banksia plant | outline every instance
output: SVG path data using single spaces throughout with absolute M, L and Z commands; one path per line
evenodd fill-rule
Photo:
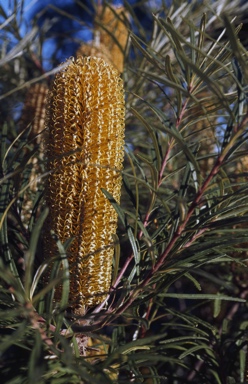
M 106 2 L 96 12 L 93 43 L 85 55 L 54 68 L 65 57 L 73 56 L 79 36 L 88 35 L 94 3 L 89 8 L 80 1 L 72 7 L 60 5 L 42 11 L 36 3 L 32 19 L 25 20 L 26 1 L 20 0 L 0 9 L 3 40 L 0 57 L 1 76 L 0 131 L 1 151 L 0 176 L 0 351 L 1 383 L 32 382 L 69 384 L 147 383 L 174 384 L 245 383 L 248 377 L 247 331 L 248 265 L 248 193 L 247 174 L 248 106 L 247 37 L 243 40 L 235 16 L 248 14 L 248 2 L 237 8 L 237 0 L 208 2 L 182 1 L 160 2 L 160 6 L 154 2 L 126 2 L 125 7 L 130 13 L 130 44 L 125 51 L 125 139 L 127 151 L 123 171 L 124 114 L 122 82 L 119 77 L 121 70 L 111 62 L 111 44 L 122 47 L 113 23 L 104 18 L 108 13 L 125 24 L 127 20 L 125 11 L 118 13 L 117 8 Z M 34 102 L 35 90 L 24 99 L 24 88 L 36 82 L 47 82 L 57 72 L 48 96 L 45 123 L 47 138 L 33 127 L 44 119 L 44 114 L 36 120 L 31 109 L 22 128 L 19 107 Z M 35 177 L 40 175 L 38 192 L 33 193 L 30 183 L 33 166 Z M 23 215 L 24 199 L 28 189 L 30 193 L 29 219 Z M 31 161 L 44 151 L 44 159 L 38 162 L 40 172 Z M 118 212 L 120 223 L 118 228 L 119 244 L 116 236 L 117 216 L 113 208 Z M 25 35 L 22 25 L 26 21 L 29 29 Z M 120 205 L 121 174 L 124 178 Z M 38 138 L 44 136 L 44 143 L 38 143 Z
M 21 118 L 21 126 L 23 129 L 27 128 L 31 126 L 30 134 L 29 135 L 29 139 L 36 139 L 37 144 L 40 144 L 42 141 L 40 133 L 44 130 L 45 126 L 45 104 L 48 91 L 47 84 L 37 83 L 31 86 L 28 91 L 25 98 L 23 110 Z
M 47 151 L 49 176 L 46 191 L 46 202 L 50 210 L 48 225 L 48 230 L 53 230 L 62 242 L 68 239 L 73 238 L 68 254 L 70 266 L 70 301 L 72 308 L 76 309 L 97 304 L 103 300 L 110 288 L 112 259 L 114 251 L 113 235 L 116 231 L 117 223 L 117 215 L 113 207 L 103 193 L 102 189 L 107 190 L 119 203 L 121 184 L 121 172 L 124 153 L 124 104 L 123 83 L 117 71 L 102 59 L 93 57 L 81 58 L 69 60 L 67 67 L 57 74 L 48 97 L 47 108 L 46 126 L 48 130 Z M 50 258 L 56 254 L 56 247 L 48 231 L 45 235 L 45 247 L 46 257 Z
M 123 72 L 124 54 L 128 39 L 128 31 L 126 23 L 127 19 L 127 14 L 124 7 L 118 7 L 114 8 L 107 7 L 99 7 L 99 9 L 95 20 L 96 26 L 96 34 L 99 34 L 99 38 L 101 46 L 107 47 L 110 53 L 110 57 L 109 58 L 112 64 L 121 72 Z
M 104 7 L 100 6 L 95 19 L 94 41 L 89 44 L 84 44 L 77 50 L 77 56 L 83 55 L 84 56 L 90 55 L 100 57 L 112 65 L 121 73 L 123 72 L 124 60 L 124 55 L 128 40 L 128 36 L 129 34 L 127 26 L 128 15 L 124 7 L 112 7 L 106 6 Z
M 22 206 L 22 216 L 27 225 L 31 216 L 33 203 L 32 202 L 32 197 L 38 190 L 37 179 L 43 172 L 41 165 L 44 157 L 44 147 L 43 147 L 45 123 L 45 107 L 48 90 L 48 86 L 44 83 L 34 83 L 28 90 L 26 94 L 20 122 L 20 126 L 21 130 L 28 130 L 28 144 L 37 145 L 38 151 L 30 159 L 28 163 L 29 167 L 32 167 L 31 171 L 28 175 L 28 183 L 29 185 L 24 194 Z

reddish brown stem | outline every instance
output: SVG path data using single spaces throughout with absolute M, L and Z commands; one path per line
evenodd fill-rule
M 164 171 L 167 165 L 168 160 L 171 150 L 171 148 L 173 141 L 174 140 L 170 140 L 168 144 L 168 147 L 163 160 L 160 172 L 159 173 L 158 188 L 160 187 L 163 181 L 163 177 Z
M 130 293 L 130 297 L 122 307 L 120 307 L 117 313 L 121 313 L 127 309 L 132 303 L 135 299 L 138 292 L 148 285 L 151 279 L 154 275 L 163 265 L 165 260 L 174 246 L 177 241 L 180 237 L 192 215 L 195 209 L 199 203 L 203 195 L 213 178 L 218 173 L 219 169 L 223 163 L 225 157 L 221 154 L 218 158 L 208 177 L 206 179 L 190 206 L 186 217 L 183 223 L 178 227 L 177 231 L 174 235 L 164 251 L 157 262 L 147 276 L 140 284 L 137 288 Z
M 155 273 L 162 267 L 167 257 L 180 237 L 191 217 L 202 198 L 209 185 L 223 164 L 226 158 L 227 152 L 226 148 L 218 157 L 211 171 L 196 195 L 195 198 L 191 204 L 185 219 L 178 228 L 171 240 L 157 262 L 152 269 L 147 275 L 145 279 L 134 289 L 130 293 L 128 300 L 121 306 L 119 308 L 116 313 L 116 316 L 125 311 L 133 302 L 136 298 L 139 292 L 143 290 L 150 282 Z M 238 133 L 247 124 L 248 120 L 248 112 L 244 117 L 241 123 L 234 128 L 234 132 Z M 180 119 L 182 119 L 182 112 L 180 115 Z M 187 243 L 188 246 L 192 244 L 192 240 L 191 243 Z M 184 110 L 186 106 L 186 102 L 183 108 Z M 199 232 L 197 237 L 195 235 L 195 239 L 199 236 Z
M 168 144 L 168 147 L 162 162 L 161 168 L 159 172 L 158 183 L 158 190 L 161 185 L 163 181 L 163 177 L 164 171 L 167 165 L 168 160 L 170 155 L 173 143 L 173 140 L 171 139 Z M 132 259 L 133 259 L 134 255 L 132 254 L 127 260 L 120 273 L 119 274 L 118 278 L 117 278 L 113 288 L 116 288 L 120 281 L 124 273 Z M 183 118 L 189 99 L 190 98 L 187 98 L 184 103 L 180 114 L 177 120 L 176 124 L 177 130 Z M 143 225 L 146 227 L 148 224 L 151 212 L 150 210 L 146 215 L 145 218 Z M 140 231 L 138 237 L 140 240 L 144 232 Z M 189 93 L 191 89 L 191 85 L 189 88 Z M 150 281 L 150 277 L 148 277 L 148 281 Z M 147 278 L 146 277 L 145 282 L 147 282 Z M 130 297 L 129 301 L 132 298 Z M 142 286 L 145 286 L 142 284 L 141 282 Z M 154 284 L 154 288 L 155 290 L 155 286 Z M 177 239 L 176 237 L 175 242 Z

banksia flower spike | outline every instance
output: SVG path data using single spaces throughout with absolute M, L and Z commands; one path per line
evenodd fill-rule
M 109 57 L 110 62 L 120 71 L 118 72 L 123 72 L 124 54 L 128 39 L 128 33 L 127 22 L 128 16 L 126 11 L 124 7 L 115 7 L 111 8 L 107 6 L 103 7 L 99 7 L 99 9 L 95 20 L 96 26 L 96 34 L 99 34 L 100 45 L 107 48 L 110 54 Z
M 89 55 L 103 58 L 106 61 L 112 65 L 121 73 L 123 72 L 124 60 L 124 55 L 128 40 L 128 35 L 129 35 L 127 26 L 128 14 L 124 7 L 108 6 L 100 6 L 97 13 L 95 20 L 94 40 L 89 44 L 84 44 L 77 50 L 77 56 L 81 55 L 85 56 Z
M 28 142 L 30 142 L 34 145 L 38 145 L 39 149 L 29 161 L 29 165 L 32 165 L 32 170 L 29 176 L 29 187 L 24 194 L 22 206 L 22 217 L 24 222 L 28 225 L 33 206 L 33 201 L 32 197 L 38 190 L 38 178 L 43 172 L 41 164 L 43 159 L 44 153 L 43 143 L 45 124 L 45 104 L 48 91 L 48 86 L 45 84 L 37 83 L 32 85 L 28 90 L 25 99 L 22 113 L 20 121 L 20 126 L 21 130 L 29 129 Z M 24 151 L 28 152 L 28 148 L 24 148 Z
M 26 95 L 22 114 L 21 119 L 21 128 L 25 129 L 31 124 L 31 130 L 29 135 L 29 139 L 36 138 L 36 143 L 40 144 L 42 140 L 41 139 L 41 135 L 38 135 L 45 129 L 45 104 L 48 91 L 48 88 L 46 84 L 36 83 L 31 86 L 28 91 Z
M 113 241 L 113 235 L 116 231 L 117 223 L 117 215 L 114 209 L 102 192 L 102 188 L 106 189 L 119 203 L 121 184 L 121 172 L 124 153 L 124 101 L 123 84 L 118 72 L 102 59 L 93 57 L 82 57 L 68 61 L 68 66 L 56 75 L 53 85 L 48 97 L 46 125 L 49 131 L 47 145 L 48 169 L 50 173 L 47 184 L 46 201 L 50 210 L 48 225 L 48 229 L 53 230 L 63 243 L 68 238 L 74 239 L 68 253 L 70 268 L 70 301 L 73 309 L 97 304 L 103 300 L 110 287 L 112 258 L 114 250 Z M 45 236 L 45 251 L 48 256 L 54 256 L 56 250 L 48 230 Z

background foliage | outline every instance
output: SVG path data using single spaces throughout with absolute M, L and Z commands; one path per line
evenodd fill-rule
M 43 195 L 46 174 L 42 132 L 38 128 L 44 118 L 43 101 L 62 52 L 68 53 L 69 46 L 76 50 L 83 41 L 62 23 L 67 20 L 67 25 L 86 31 L 84 36 L 94 28 L 94 15 L 99 5 L 75 1 L 74 5 L 80 12 L 76 15 L 70 12 L 70 8 L 51 4 L 32 15 L 24 37 L 22 33 L 25 11 L 23 2 L 11 1 L 12 12 L 8 15 L 0 5 L 1 25 L 1 71 L 0 122 L 1 126 L 0 237 L 1 246 L 0 273 L 0 354 L 1 380 L 6 383 L 170 383 L 245 383 L 248 378 L 246 363 L 247 337 L 247 221 L 248 217 L 247 176 L 247 86 L 248 82 L 246 24 L 240 24 L 248 6 L 237 1 L 187 2 L 173 0 L 171 4 L 146 2 L 125 3 L 130 42 L 125 49 L 124 81 L 126 93 L 126 151 L 121 205 L 116 204 L 107 191 L 103 191 L 114 205 L 119 215 L 119 226 L 114 259 L 112 284 L 107 302 L 95 308 L 87 308 L 84 318 L 66 312 L 69 286 L 66 253 L 69 243 L 63 244 L 57 239 L 58 255 L 49 284 L 42 285 L 42 275 L 47 272 L 42 247 L 42 228 L 47 215 Z M 57 283 L 62 283 L 64 288 L 60 303 L 53 301 L 53 290 Z M 42 84 L 37 93 L 44 98 L 35 106 L 33 84 Z M 51 48 L 49 57 L 44 46 Z M 46 45 L 53 38 L 53 44 Z

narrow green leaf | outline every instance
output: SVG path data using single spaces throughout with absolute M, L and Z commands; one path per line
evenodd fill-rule
M 195 64 L 198 65 L 199 65 L 201 58 L 200 51 L 202 50 L 204 42 L 205 35 L 206 21 L 206 14 L 204 13 L 201 20 L 199 31 L 198 40 L 197 45 L 198 49 L 196 52 L 196 57 Z
M 245 77 L 247 83 L 248 79 L 248 75 L 247 62 L 245 59 L 245 54 L 244 56 L 245 51 L 241 45 L 240 41 L 237 37 L 237 28 L 236 31 L 233 25 L 229 20 L 228 16 L 224 14 L 223 16 L 223 20 L 226 28 L 226 32 L 229 38 L 230 44 L 233 52 L 241 66 Z M 240 25 L 240 30 L 242 27 L 242 25 Z
M 161 155 L 159 147 L 159 142 L 158 144 L 157 138 L 155 134 L 154 130 L 147 121 L 138 111 L 131 107 L 131 110 L 134 115 L 139 119 L 146 128 L 152 140 L 156 155 L 156 160 L 157 170 L 160 170 L 161 168 Z
M 214 301 L 214 315 L 213 313 L 214 318 L 218 317 L 220 313 L 221 309 L 221 300 L 219 300 L 218 295 L 217 293 L 217 296 L 215 300 Z
M 199 282 L 200 281 L 197 281 L 188 271 L 186 274 L 185 272 L 185 277 L 187 277 L 194 285 L 200 292 L 201 290 L 201 286 Z
M 210 355 L 211 355 L 211 357 L 215 359 L 215 355 L 212 349 L 208 345 L 204 344 L 202 345 L 197 345 L 188 349 L 183 353 L 181 354 L 179 358 L 182 359 L 183 359 L 189 355 L 193 354 L 194 356 L 195 354 L 195 353 L 203 349 L 205 351 Z
M 175 76 L 172 67 L 170 57 L 169 55 L 166 55 L 165 60 L 165 68 L 167 75 L 169 78 L 173 83 L 177 83 L 179 84 L 178 78 Z M 177 118 L 179 118 L 179 114 L 181 110 L 182 106 L 182 96 L 179 90 L 175 90 L 177 91 Z
M 161 293 L 158 295 L 162 297 L 173 298 L 181 299 L 198 300 L 214 300 L 216 299 L 216 295 L 214 294 L 189 294 L 177 293 L 179 294 L 171 293 Z M 230 301 L 239 302 L 245 302 L 245 300 L 244 299 L 232 297 L 220 294 L 218 296 L 218 300 Z
M 31 237 L 28 251 L 26 252 L 25 259 L 25 273 L 24 286 L 25 292 L 29 300 L 30 298 L 31 300 L 31 290 L 33 271 L 34 266 L 34 262 L 37 246 L 38 241 L 42 227 L 48 214 L 48 209 L 46 208 L 41 214 L 36 223 L 31 235 Z
M 131 227 L 128 227 L 127 229 L 127 233 L 130 243 L 131 244 L 134 255 L 137 276 L 141 275 L 140 274 L 140 252 L 137 245 L 136 239 L 134 237 Z
M 34 345 L 31 352 L 30 358 L 28 364 L 28 378 L 29 382 L 41 382 L 41 384 L 43 380 L 42 378 L 45 368 L 44 360 L 41 359 L 42 353 L 42 342 L 39 330 L 36 330 L 35 335 L 35 340 Z
M 113 283 L 116 279 L 118 274 L 119 269 L 120 259 L 121 249 L 119 239 L 117 235 L 115 234 L 113 234 L 114 249 L 115 249 L 114 253 L 113 268 L 112 277 L 112 281 Z
M 103 188 L 101 189 L 104 194 L 113 206 L 117 213 L 124 227 L 126 228 L 127 224 L 125 214 L 121 207 L 120 206 L 109 192 Z

